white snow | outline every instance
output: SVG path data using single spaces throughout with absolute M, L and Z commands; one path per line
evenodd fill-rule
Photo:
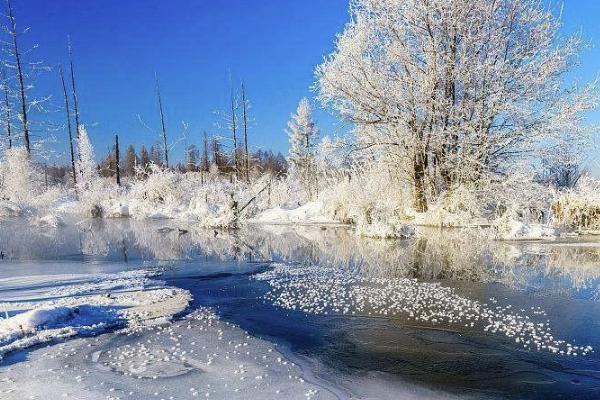
M 253 218 L 248 221 L 252 223 L 275 224 L 334 224 L 339 222 L 326 215 L 323 209 L 323 204 L 317 200 L 295 208 L 287 208 L 277 207 L 264 211 Z
M 0 357 L 8 352 L 29 347 L 33 345 L 82 334 L 96 334 L 115 327 L 144 325 L 154 321 L 165 321 L 184 310 L 191 299 L 189 293 L 185 290 L 167 287 L 161 282 L 149 278 L 152 274 L 148 271 L 130 271 L 113 274 L 61 276 L 53 286 L 48 276 L 42 276 L 17 279 L 0 279 L 0 289 L 16 292 L 8 301 L 0 302 L 0 310 L 5 316 L 0 322 Z

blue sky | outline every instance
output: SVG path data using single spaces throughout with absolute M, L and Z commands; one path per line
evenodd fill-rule
M 348 18 L 347 0 L 169 0 L 112 0 L 92 1 L 70 0 L 13 0 L 20 28 L 32 28 L 24 37 L 26 43 L 37 43 L 40 47 L 31 55 L 52 67 L 67 62 L 66 37 L 70 33 L 73 42 L 82 121 L 86 123 L 98 153 L 105 153 L 116 131 L 120 134 L 122 143 L 151 144 L 158 139 L 138 122 L 137 114 L 156 129 L 159 124 L 154 88 L 154 73 L 160 77 L 168 130 L 171 136 L 179 136 L 182 120 L 189 125 L 190 142 L 200 144 L 201 131 L 219 133 L 215 125 L 221 119 L 213 112 L 228 108 L 230 74 L 235 85 L 244 79 L 252 106 L 253 123 L 250 134 L 252 148 L 269 148 L 287 153 L 286 122 L 302 96 L 311 96 L 314 67 L 332 50 L 335 34 L 341 31 Z M 582 54 L 582 67 L 574 76 L 587 80 L 594 79 L 600 70 L 600 2 L 593 0 L 566 0 L 564 6 L 565 32 L 581 31 L 596 46 Z M 43 94 L 52 94 L 55 107 L 63 107 L 58 75 L 54 71 L 38 78 L 36 92 Z M 346 129 L 327 112 L 319 111 L 316 116 L 325 134 L 341 134 Z M 62 110 L 49 115 L 33 117 L 62 121 Z M 56 135 L 61 141 L 52 147 L 65 153 L 60 130 Z M 175 151 L 176 158 L 181 157 L 184 148 L 182 143 Z M 592 120 L 600 121 L 600 114 L 595 113 Z

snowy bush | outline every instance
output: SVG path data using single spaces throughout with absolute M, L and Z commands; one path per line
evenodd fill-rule
M 558 194 L 556 199 L 552 205 L 552 209 L 553 217 L 556 223 L 568 226 L 573 228 L 597 230 L 600 229 L 600 181 L 589 176 L 583 176 L 579 181 L 575 188 L 565 190 Z
M 35 165 L 31 160 L 25 148 L 20 147 L 16 147 L 6 151 L 0 165 L 0 192 L 3 198 L 18 203 L 28 203 L 43 191 L 43 174 Z

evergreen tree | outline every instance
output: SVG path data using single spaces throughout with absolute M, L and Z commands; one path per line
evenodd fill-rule
M 314 120 L 313 120 L 311 107 L 307 98 L 302 98 L 299 104 L 296 113 L 292 115 L 292 119 L 288 123 L 288 134 L 290 143 L 290 147 L 288 159 L 290 164 L 291 173 L 296 174 L 305 189 L 308 199 L 311 200 L 316 196 L 317 188 L 317 181 L 315 161 L 316 146 L 316 142 L 319 135 L 319 131 Z
M 146 171 L 148 171 L 149 166 L 150 162 L 150 158 L 149 154 L 144 145 L 142 145 L 140 149 L 140 154 L 139 158 L 140 166 Z
M 135 166 L 136 166 L 138 162 L 138 158 L 135 151 L 134 147 L 130 144 L 127 148 L 125 158 L 125 174 L 128 176 L 134 176 L 135 174 Z

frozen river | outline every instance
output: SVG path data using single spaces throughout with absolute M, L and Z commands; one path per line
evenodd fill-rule
M 473 231 L 422 229 L 416 239 L 387 241 L 358 238 L 348 228 L 249 226 L 237 232 L 201 230 L 172 221 L 99 220 L 69 221 L 63 226 L 34 226 L 24 219 L 0 221 L 0 314 L 0 399 L 185 399 L 202 398 L 235 399 L 456 398 L 597 399 L 600 395 L 600 241 L 592 237 L 546 242 L 498 242 L 479 239 Z

